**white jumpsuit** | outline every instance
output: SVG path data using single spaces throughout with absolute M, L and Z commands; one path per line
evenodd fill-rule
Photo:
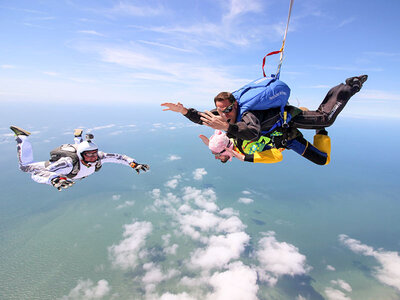
M 30 173 L 33 180 L 39 183 L 48 184 L 50 185 L 52 179 L 61 175 L 66 176 L 73 170 L 73 162 L 71 157 L 63 157 L 55 162 L 48 164 L 48 161 L 34 162 L 32 147 L 30 142 L 28 136 L 20 136 L 22 135 L 16 137 L 17 145 L 17 150 L 19 166 L 22 171 Z M 101 164 L 106 163 L 115 163 L 129 166 L 131 162 L 137 163 L 134 159 L 125 155 L 109 153 L 105 153 L 100 151 L 98 153 Z M 80 162 L 79 172 L 71 180 L 81 179 L 95 173 L 95 163 L 88 167 Z

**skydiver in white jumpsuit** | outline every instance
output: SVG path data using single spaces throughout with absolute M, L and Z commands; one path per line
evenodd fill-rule
M 68 156 L 53 157 L 48 161 L 35 162 L 33 158 L 33 153 L 31 144 L 28 137 L 31 134 L 25 130 L 12 125 L 10 128 L 16 135 L 18 160 L 20 169 L 24 172 L 30 173 L 33 180 L 39 183 L 52 185 L 60 191 L 63 188 L 67 188 L 73 185 L 77 179 L 82 179 L 92 174 L 100 169 L 103 163 L 114 163 L 126 165 L 132 167 L 138 174 L 142 171 L 145 172 L 149 170 L 148 164 L 140 164 L 134 159 L 128 156 L 119 154 L 107 153 L 98 150 L 97 144 L 92 143 L 93 135 L 87 135 L 87 140 L 83 142 L 82 135 L 82 130 L 79 129 L 74 132 L 75 137 L 74 140 L 75 144 L 70 144 L 62 145 L 62 153 L 68 153 Z

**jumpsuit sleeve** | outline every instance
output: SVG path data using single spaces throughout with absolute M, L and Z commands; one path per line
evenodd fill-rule
M 230 135 L 243 140 L 254 140 L 258 139 L 261 135 L 261 127 L 258 114 L 262 112 L 253 112 L 247 111 L 249 112 L 244 113 L 241 121 L 234 123 L 229 125 L 227 133 Z M 188 113 L 184 116 L 194 123 L 202 125 L 203 123 L 200 118 L 200 112 L 193 108 L 189 108 Z M 209 111 L 215 115 L 218 115 L 218 111 L 215 109 Z
M 276 163 L 282 161 L 283 157 L 281 151 L 275 148 L 274 148 L 260 152 L 256 152 L 253 154 L 245 154 L 245 158 L 244 160 L 248 162 L 259 163 Z
M 68 157 L 63 157 L 57 161 L 50 164 L 46 167 L 45 168 L 35 169 L 32 173 L 31 177 L 35 182 L 52 185 L 51 184 L 51 180 L 56 177 L 62 175 L 66 176 L 67 175 L 72 171 L 73 167 L 72 159 Z
M 99 152 L 99 157 L 101 161 L 101 163 L 112 163 L 121 164 L 129 166 L 132 162 L 136 164 L 137 164 L 137 161 L 134 159 L 128 156 L 123 154 L 111 153 L 107 153 L 100 151 Z
M 200 118 L 201 117 L 200 112 L 193 108 L 188 108 L 188 110 L 187 114 L 184 115 L 185 117 L 194 123 L 201 125 L 203 125 L 203 123 Z M 214 110 L 209 111 L 215 115 L 218 115 L 218 111 L 216 109 L 212 109 Z
M 194 123 L 202 125 L 202 121 L 200 120 L 200 116 L 199 112 L 195 109 L 193 108 L 189 108 L 187 114 L 184 115 L 185 117 Z
M 256 140 L 260 138 L 261 134 L 261 126 L 259 118 L 256 112 L 249 111 L 244 113 L 242 117 L 241 121 L 234 123 L 229 125 L 227 133 L 239 139 L 246 140 Z

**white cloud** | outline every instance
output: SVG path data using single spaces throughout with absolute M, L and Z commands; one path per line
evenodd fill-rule
M 173 244 L 173 245 L 166 247 L 163 249 L 163 252 L 170 255 L 176 255 L 177 250 L 179 247 L 179 245 L 177 244 Z
M 193 297 L 186 293 L 186 292 L 178 294 L 172 294 L 168 292 L 164 294 L 158 299 L 163 300 L 198 300 L 198 298 L 197 297 Z
M 245 190 L 241 192 L 243 193 L 242 194 L 246 195 L 250 195 L 252 193 L 249 191 Z
M 341 279 L 337 279 L 339 280 L 332 280 L 331 283 L 333 285 L 339 286 L 341 289 L 347 292 L 351 292 L 352 290 L 351 286 L 348 283 Z
M 124 133 L 124 131 L 120 130 L 116 130 L 118 131 L 114 131 L 109 134 L 111 135 L 119 135 Z
M 150 69 L 154 71 L 165 72 L 170 75 L 172 70 L 168 70 L 168 68 L 165 63 L 162 63 L 159 58 L 153 57 L 148 54 L 123 49 L 111 48 L 106 48 L 102 50 L 101 54 L 103 61 L 116 64 L 135 69 L 141 69 L 146 70 Z
M 328 300 L 351 300 L 351 298 L 347 297 L 345 293 L 339 290 L 329 287 L 325 289 L 325 293 L 327 297 Z
M 333 266 L 329 265 L 328 266 L 327 264 L 326 269 L 330 271 L 335 271 L 336 270 Z
M 267 233 L 267 236 L 261 239 L 258 244 L 259 248 L 256 253 L 256 255 L 260 264 L 259 271 L 259 275 L 261 280 L 269 282 L 269 284 L 274 285 L 279 277 L 285 275 L 295 276 L 296 275 L 302 275 L 307 273 L 310 267 L 306 266 L 306 257 L 299 252 L 298 248 L 297 248 L 291 244 L 284 242 L 278 242 L 275 237 L 275 233 L 271 231 Z
M 211 189 L 200 190 L 192 187 L 186 187 L 182 190 L 184 191 L 184 196 L 181 198 L 187 202 L 193 201 L 198 207 L 207 210 L 207 211 L 214 212 L 218 210 L 218 206 L 215 203 L 215 202 L 217 198 L 215 192 Z
M 400 94 L 390 92 L 383 90 L 367 90 L 367 92 L 361 93 L 358 96 L 358 98 L 368 100 L 378 100 L 383 101 L 381 100 L 392 101 L 400 101 Z
M 13 65 L 9 65 L 3 64 L 5 65 L 1 65 L 0 67 L 3 69 L 13 69 L 17 68 Z
M 135 203 L 135 201 L 125 201 L 124 203 L 117 206 L 116 209 L 121 209 L 127 207 L 133 206 Z
M 249 204 L 253 202 L 254 202 L 254 200 L 250 198 L 240 197 L 242 198 L 239 198 L 238 202 L 241 203 L 245 204 Z
M 243 299 L 250 300 L 254 300 L 258 299 L 257 296 L 258 287 L 257 282 L 257 274 L 254 270 L 240 262 L 234 262 L 228 266 L 228 270 L 220 273 L 214 273 L 209 280 L 209 284 L 213 287 L 214 291 L 207 296 L 207 299 L 212 300 L 238 300 Z
M 170 240 L 171 238 L 171 234 L 167 233 L 169 234 L 166 234 L 161 237 L 163 241 L 163 245 L 165 246 L 169 245 Z
M 109 283 L 105 280 L 99 280 L 95 286 L 92 281 L 89 279 L 85 281 L 79 279 L 77 286 L 70 291 L 70 293 L 62 298 L 64 300 L 83 299 L 87 300 L 94 299 L 101 299 L 107 295 L 110 291 Z
M 178 183 L 178 179 L 173 179 L 168 181 L 163 185 L 167 187 L 168 187 L 172 189 L 175 189 L 177 187 Z
M 140 40 L 138 42 L 154 46 L 170 49 L 177 51 L 182 52 L 194 53 L 195 51 L 193 50 L 182 48 L 172 46 L 168 44 L 164 44 L 150 41 Z
M 174 256 L 181 244 L 171 242 L 175 236 L 186 241 L 182 251 L 190 248 L 190 244 L 184 235 L 190 237 L 195 248 L 191 248 L 189 256 L 184 262 L 182 268 L 188 270 L 191 277 L 186 276 L 180 279 L 179 284 L 190 288 L 190 293 L 173 294 L 171 293 L 155 294 L 159 285 L 169 274 L 168 270 L 163 270 L 160 266 L 152 265 L 151 272 L 146 270 L 146 278 L 143 284 L 149 299 L 191 299 L 191 298 L 212 300 L 217 299 L 257 299 L 258 283 L 258 278 L 271 284 L 276 283 L 280 276 L 287 275 L 292 276 L 304 274 L 310 269 L 305 263 L 305 256 L 299 253 L 297 248 L 285 242 L 278 242 L 275 238 L 273 233 L 268 233 L 266 237 L 260 241 L 258 250 L 254 256 L 246 257 L 255 262 L 248 266 L 244 265 L 242 258 L 250 241 L 250 236 L 245 232 L 246 226 L 239 218 L 239 213 L 229 207 L 221 210 L 216 204 L 217 196 L 213 189 L 197 189 L 193 187 L 187 186 L 180 190 L 181 194 L 177 195 L 170 193 L 163 194 L 160 189 L 155 189 L 150 193 L 154 199 L 154 211 L 159 209 L 173 217 L 172 225 L 176 228 L 161 236 L 163 253 Z
M 197 168 L 193 173 L 193 178 L 196 180 L 202 180 L 203 178 L 207 173 L 207 171 L 203 168 Z
M 232 260 L 234 259 L 238 259 L 248 243 L 250 239 L 249 235 L 243 232 L 236 232 L 225 235 L 213 236 L 209 238 L 208 246 L 204 249 L 196 249 L 192 255 L 190 262 L 190 265 L 194 267 L 199 267 L 203 269 L 221 268 Z
M 224 216 L 228 216 L 239 215 L 239 213 L 232 208 L 225 208 L 219 211 L 219 213 L 220 215 Z
M 2 134 L 3 137 L 13 137 L 16 135 L 13 133 L 5 133 L 7 134 Z
M 111 124 L 107 125 L 94 127 L 90 129 L 87 130 L 89 131 L 98 130 L 111 128 L 115 126 L 115 124 Z
M 169 247 L 171 236 L 171 234 L 167 234 L 162 236 L 163 244 L 164 247 L 163 252 L 167 254 L 174 255 L 175 255 L 177 250 L 179 246 L 178 244 L 174 244 L 170 246 Z
M 245 14 L 251 12 L 257 13 L 261 11 L 261 1 L 253 0 L 230 0 L 229 3 L 228 13 L 223 16 L 223 21 L 228 22 L 226 21 L 231 21 L 235 19 L 240 15 Z
M 222 86 L 231 91 L 248 80 L 234 78 L 231 74 L 231 66 L 215 66 L 215 64 L 204 62 L 196 62 L 190 61 L 180 55 L 174 59 L 172 56 L 165 58 L 166 54 L 154 48 L 144 47 L 143 44 L 139 45 L 133 43 L 127 47 L 123 46 L 119 47 L 112 45 L 99 48 L 93 46 L 91 51 L 98 53 L 102 61 L 119 66 L 130 69 L 130 80 L 134 80 L 141 83 L 152 82 L 161 82 L 170 86 L 178 84 L 187 88 L 171 91 L 171 97 L 188 98 L 191 103 L 205 98 L 203 97 L 212 97 Z M 161 98 L 157 90 L 140 89 L 135 92 L 142 94 L 142 97 L 150 98 L 153 100 Z M 174 32 L 168 27 L 168 35 Z M 232 39 L 233 42 L 238 43 L 240 39 Z M 208 37 L 204 37 L 204 41 L 209 41 Z M 221 37 L 216 41 L 221 44 Z M 187 40 L 183 43 L 187 44 Z M 222 47 L 226 47 L 225 43 Z M 195 86 L 192 82 L 196 82 Z
M 108 13 L 116 14 L 121 15 L 126 15 L 142 17 L 149 17 L 161 15 L 165 14 L 168 10 L 165 8 L 161 6 L 156 7 L 152 5 L 153 6 L 147 5 L 149 6 L 140 6 L 134 5 L 125 1 L 119 1 Z
M 125 270 L 131 268 L 135 268 L 138 262 L 138 258 L 145 256 L 145 251 L 142 250 L 145 244 L 146 237 L 152 232 L 152 224 L 149 222 L 135 222 L 131 224 L 124 225 L 124 231 L 123 236 L 125 239 L 121 241 L 118 245 L 113 245 L 108 248 L 109 255 L 112 262 L 113 266 L 121 268 Z
M 180 156 L 176 155 L 170 155 L 168 158 L 169 162 L 170 161 L 180 160 L 182 158 Z
M 80 30 L 77 32 L 90 35 L 100 36 L 104 36 L 104 35 L 96 31 L 92 30 Z
M 122 195 L 117 194 L 119 195 L 114 195 L 112 196 L 112 200 L 116 201 L 120 200 L 121 196 Z
M 169 270 L 167 274 L 163 273 L 160 266 L 155 265 L 155 264 L 151 262 L 143 265 L 143 268 L 146 272 L 144 276 L 142 278 L 142 283 L 144 284 L 145 288 L 147 294 L 154 292 L 156 285 L 163 281 L 167 280 L 179 274 L 180 272 L 174 269 Z
M 348 18 L 339 23 L 337 27 L 340 28 L 349 24 L 353 23 L 356 19 L 357 18 L 351 17 L 349 18 Z
M 190 236 L 194 239 L 200 238 L 200 233 L 195 229 L 205 232 L 209 231 L 215 228 L 220 223 L 221 219 L 212 213 L 204 210 L 189 210 L 185 210 L 180 210 L 180 212 L 186 213 L 180 216 L 178 221 L 181 225 L 182 234 L 183 233 Z
M 151 192 L 151 196 L 156 199 L 160 198 L 161 194 L 161 190 L 159 189 L 153 189 Z
M 221 220 L 218 225 L 215 229 L 217 232 L 221 232 L 232 233 L 241 231 L 245 229 L 246 227 L 240 219 L 236 216 L 232 216 L 227 219 L 221 219 Z
M 351 238 L 346 235 L 342 234 L 339 237 L 339 241 L 346 246 L 355 253 L 366 256 L 371 256 L 375 258 L 380 264 L 380 266 L 375 268 L 373 275 L 381 282 L 387 285 L 391 286 L 400 291 L 400 258 L 398 252 L 390 251 L 385 251 L 382 249 L 375 250 L 374 248 L 367 245 L 363 244 L 359 241 Z

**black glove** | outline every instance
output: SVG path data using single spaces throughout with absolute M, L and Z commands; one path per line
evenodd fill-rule
M 61 176 L 57 176 L 51 180 L 51 184 L 60 191 L 62 190 L 62 188 L 66 189 L 74 184 L 75 182 L 66 178 L 66 177 Z
M 133 162 L 129 164 L 139 175 L 141 169 L 143 172 L 147 172 L 149 169 L 150 168 L 149 165 L 145 164 L 141 164 Z

